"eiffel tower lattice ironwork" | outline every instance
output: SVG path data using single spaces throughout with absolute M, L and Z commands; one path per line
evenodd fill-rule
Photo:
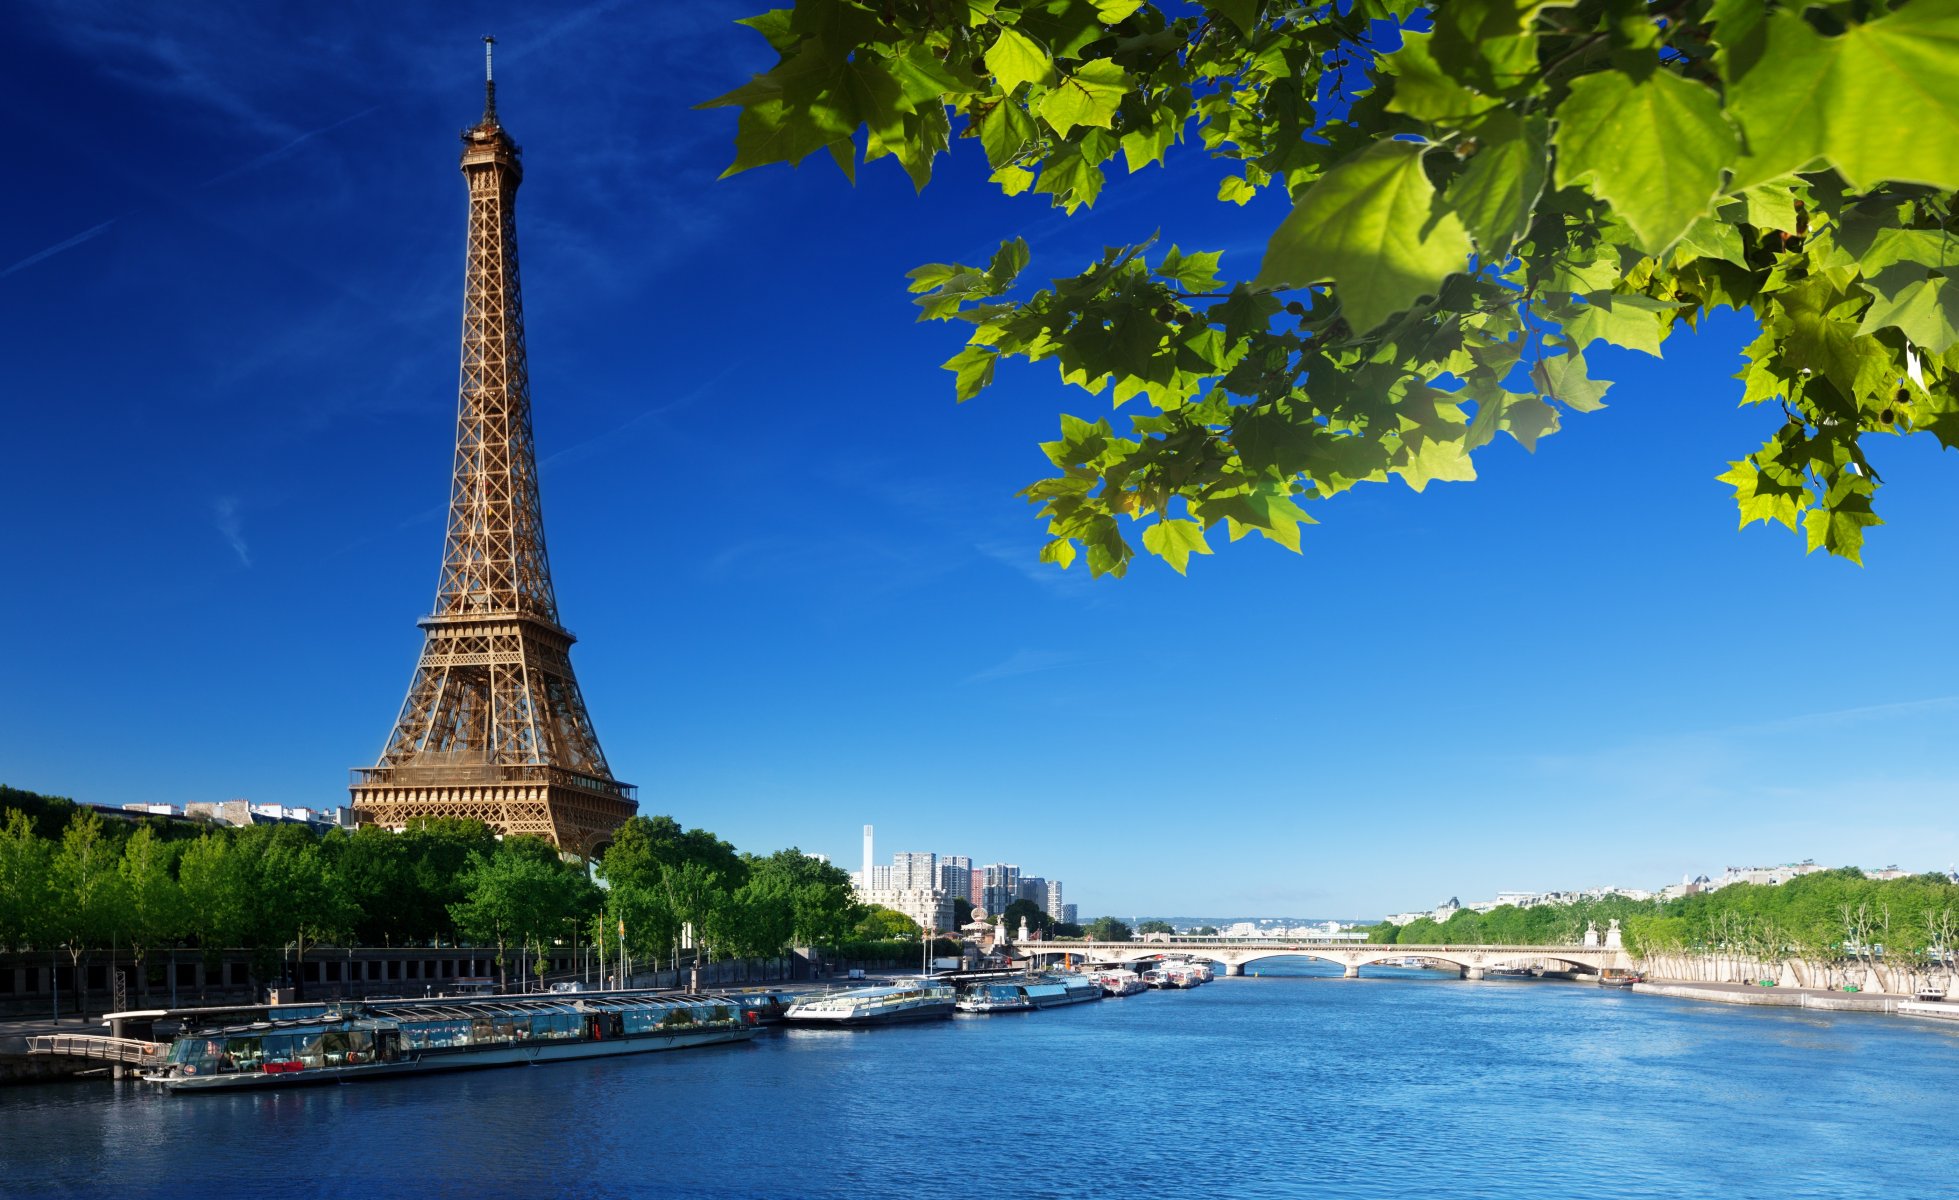
M 541 835 L 572 854 L 591 855 L 637 810 L 633 788 L 612 778 L 569 662 L 573 636 L 560 625 L 543 532 L 532 428 L 514 214 L 521 150 L 499 123 L 486 39 L 486 106 L 482 120 L 462 134 L 469 207 L 456 456 L 443 565 L 433 613 L 420 621 L 426 642 L 396 724 L 375 767 L 355 769 L 351 801 L 358 822 L 400 828 L 419 817 L 479 818 L 501 833 Z

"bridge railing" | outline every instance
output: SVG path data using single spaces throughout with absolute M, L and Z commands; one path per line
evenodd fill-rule
M 76 1057 L 126 1065 L 144 1065 L 161 1061 L 161 1048 L 156 1044 L 129 1039 L 94 1035 L 53 1034 L 28 1036 L 28 1055 Z

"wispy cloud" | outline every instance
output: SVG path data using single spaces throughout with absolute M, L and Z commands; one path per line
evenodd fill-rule
M 213 504 L 215 526 L 244 566 L 251 567 L 252 561 L 248 545 L 243 537 L 236 497 L 219 497 Z
M 652 406 L 610 429 L 557 450 L 540 460 L 540 470 L 546 470 L 558 463 L 583 457 L 610 443 L 615 443 L 643 426 L 684 410 L 708 395 L 713 389 L 735 371 L 732 365 L 715 373 L 679 397 Z
M 1779 733 L 1809 731 L 1877 720 L 1932 713 L 1959 708 L 1959 695 L 1948 695 L 1915 700 L 1853 707 L 1792 716 L 1763 722 L 1735 726 L 1716 731 L 1717 734 L 1736 735 Z
M 111 218 L 83 232 L 19 260 L 0 272 L 0 278 L 5 278 L 19 271 L 93 239 L 108 231 L 119 218 Z
M 327 125 L 302 133 L 276 148 L 205 180 L 202 186 L 214 186 L 280 160 L 313 139 L 331 132 L 380 110 L 384 105 L 375 104 Z
M 1017 650 L 1007 658 L 966 677 L 962 682 L 966 684 L 982 683 L 1053 670 L 1081 661 L 1082 655 L 1074 652 L 1031 650 L 1022 648 Z

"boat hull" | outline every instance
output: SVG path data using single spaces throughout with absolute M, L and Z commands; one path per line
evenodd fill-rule
M 955 1010 L 955 1002 L 948 1000 L 926 1003 L 894 1010 L 888 1009 L 865 1013 L 830 1014 L 824 1013 L 798 1013 L 793 1010 L 783 1018 L 789 1024 L 805 1028 L 861 1028 L 949 1018 Z

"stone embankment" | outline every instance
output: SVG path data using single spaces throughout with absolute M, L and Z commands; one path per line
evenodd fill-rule
M 1772 987 L 1733 983 L 1650 981 L 1634 985 L 1633 990 L 1639 993 L 1719 1003 L 1776 1007 L 1792 1007 L 1817 1010 L 1897 1013 L 1899 1004 L 1912 998 L 1879 993 L 1849 992 L 1776 986 Z M 1959 1004 L 1949 1006 L 1959 1013 Z

